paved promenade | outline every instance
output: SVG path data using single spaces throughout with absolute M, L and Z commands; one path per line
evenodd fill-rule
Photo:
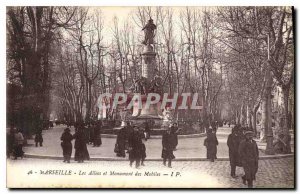
M 173 169 L 163 166 L 160 158 L 161 152 L 161 138 L 154 138 L 145 142 L 147 149 L 147 160 L 144 165 L 139 170 L 129 166 L 128 155 L 125 159 L 116 157 L 113 151 L 114 145 L 116 140 L 115 137 L 106 137 L 101 139 L 103 143 L 101 147 L 94 147 L 87 145 L 92 160 L 82 163 L 78 163 L 72 160 L 70 164 L 62 162 L 62 151 L 60 145 L 60 137 L 64 127 L 60 126 L 43 132 L 44 140 L 44 147 L 34 147 L 33 140 L 29 140 L 30 145 L 24 148 L 27 155 L 24 159 L 12 160 L 7 160 L 8 168 L 13 170 L 8 171 L 8 180 L 15 180 L 15 172 L 18 172 L 18 181 L 14 186 L 25 187 L 23 186 L 36 187 L 35 182 L 39 179 L 39 186 L 52 187 L 64 187 L 63 181 L 69 180 L 59 176 L 50 175 L 42 176 L 38 176 L 41 169 L 46 170 L 71 170 L 73 174 L 67 185 L 74 187 L 109 187 L 116 185 L 138 188 L 137 182 L 140 181 L 149 188 L 154 187 L 171 187 L 190 188 L 194 187 L 201 188 L 248 188 L 242 182 L 241 177 L 244 173 L 242 168 L 238 167 L 236 173 L 238 177 L 233 179 L 230 175 L 230 165 L 228 159 L 228 149 L 226 143 L 227 137 L 231 130 L 230 128 L 219 128 L 217 135 L 219 141 L 218 152 L 218 159 L 214 162 L 205 160 L 206 150 L 203 144 L 205 137 L 197 137 L 179 138 L 179 144 L 178 149 L 175 153 L 176 159 L 172 164 Z M 258 143 L 260 150 L 259 168 L 254 185 L 255 188 L 295 188 L 294 177 L 295 172 L 294 163 L 294 155 L 288 155 L 287 157 L 277 156 L 269 158 L 264 154 L 265 144 Z M 95 176 L 87 175 L 82 177 L 79 182 L 73 181 L 83 170 L 87 173 L 95 170 L 101 172 L 107 171 L 124 172 L 138 172 L 144 175 L 140 177 L 133 177 L 107 176 L 104 180 L 102 176 Z M 162 176 L 165 174 L 170 175 L 172 172 L 179 173 L 181 178 L 176 178 L 168 176 Z M 149 177 L 144 174 L 153 172 L 162 174 L 158 177 Z M 31 170 L 33 174 L 27 174 Z M 74 133 L 74 128 L 71 132 Z
M 43 147 L 35 147 L 33 140 L 28 140 L 29 146 L 24 147 L 25 154 L 33 155 L 58 157 L 62 157 L 62 150 L 60 144 L 60 137 L 65 127 L 63 126 L 57 126 L 52 129 L 47 130 L 43 131 L 43 136 L 44 140 Z M 174 153 L 177 158 L 201 158 L 206 159 L 206 147 L 203 145 L 205 137 L 181 138 L 179 136 L 179 141 L 177 149 Z M 114 158 L 118 159 L 113 151 L 116 140 L 116 137 L 102 137 L 102 145 L 99 147 L 93 147 L 92 145 L 88 145 L 88 150 L 91 158 Z M 231 128 L 219 128 L 217 132 L 217 137 L 219 142 L 217 154 L 217 157 L 221 159 L 228 158 L 227 138 L 231 131 Z M 160 159 L 162 146 L 161 142 L 161 138 L 154 138 L 147 141 L 145 140 L 147 159 Z M 257 142 L 260 150 L 260 157 L 265 155 L 263 151 L 261 151 L 265 149 L 265 144 Z M 74 134 L 74 128 L 71 128 L 71 133 Z M 72 154 L 74 156 L 74 148 Z M 126 158 L 129 156 L 127 154 Z M 74 146 L 74 140 L 73 143 Z

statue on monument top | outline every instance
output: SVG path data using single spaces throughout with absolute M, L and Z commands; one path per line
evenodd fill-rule
M 154 30 L 156 29 L 156 25 L 154 24 L 152 19 L 151 18 L 147 21 L 149 22 L 144 26 L 142 30 L 144 30 L 145 35 L 145 39 L 142 43 L 145 45 L 149 45 L 154 43 L 153 38 L 154 40 Z

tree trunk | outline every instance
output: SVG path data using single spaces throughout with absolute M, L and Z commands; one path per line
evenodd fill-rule
M 256 104 L 258 105 L 255 105 L 252 111 L 252 124 L 255 135 L 256 137 L 257 135 L 257 112 L 260 105 L 260 103 Z
M 247 106 L 247 123 L 250 129 L 253 129 L 252 122 L 252 114 L 250 106 L 249 108 L 249 103 Z
M 291 137 L 289 131 L 288 122 L 289 112 L 288 107 L 289 93 L 289 89 L 291 89 L 287 86 L 283 86 L 285 87 L 282 87 L 284 100 L 284 123 L 283 127 L 284 139 L 283 139 L 286 144 L 287 145 L 285 150 L 284 153 L 289 154 L 287 153 L 291 153 L 291 144 L 290 146 Z
M 266 77 L 267 82 L 266 84 L 264 100 L 265 101 L 264 106 L 264 110 L 263 114 L 265 115 L 264 130 L 265 128 L 266 139 L 267 143 L 265 153 L 268 155 L 272 155 L 274 154 L 273 139 L 273 133 L 271 124 L 272 122 L 271 114 L 272 114 L 271 94 L 272 86 L 273 79 L 271 75 L 270 66 L 271 65 L 267 64 Z

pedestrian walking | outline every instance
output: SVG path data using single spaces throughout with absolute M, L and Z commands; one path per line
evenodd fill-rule
M 17 132 L 16 134 L 15 132 L 14 151 L 14 159 L 17 159 L 19 157 L 23 158 L 24 154 L 23 147 L 24 140 L 23 133 L 22 135 L 20 128 Z
M 176 143 L 172 134 L 171 133 L 171 128 L 167 128 L 166 132 L 163 134 L 162 141 L 162 153 L 161 157 L 163 158 L 163 165 L 167 166 L 166 165 L 166 161 L 168 160 L 168 167 L 171 168 L 172 168 L 172 160 L 176 158 L 175 157 L 173 153 Z
M 135 130 L 131 134 L 128 140 L 129 146 L 129 153 L 130 167 L 135 161 L 135 167 L 138 168 L 139 168 L 143 153 L 143 146 L 142 139 L 142 135 L 137 126 L 136 126 L 132 129 Z
M 93 147 L 100 147 L 101 144 L 102 146 L 101 133 L 102 123 L 101 121 L 97 121 L 99 122 L 95 123 L 93 128 L 94 130 L 94 138 Z
M 82 163 L 85 161 L 83 160 L 88 160 L 90 159 L 86 144 L 85 134 L 84 133 L 84 126 L 83 124 L 79 124 L 78 129 L 74 135 L 73 136 L 74 140 L 75 138 L 75 146 L 74 144 L 75 152 L 75 161 L 77 161 L 78 163 Z
M 91 124 L 88 131 L 88 144 L 94 144 L 94 135 L 95 127 L 93 123 L 91 123 Z
M 178 123 L 173 123 L 171 126 L 171 135 L 173 139 L 174 145 L 174 151 L 176 151 L 178 143 L 178 134 L 179 130 L 177 124 Z
M 38 131 L 35 135 L 35 146 L 38 147 L 38 144 L 41 148 L 43 146 L 43 142 L 42 131 Z
M 217 149 L 218 141 L 216 135 L 210 127 L 207 131 L 207 136 L 205 140 L 204 141 L 204 146 L 206 146 L 207 150 L 207 159 L 208 159 L 212 162 L 214 162 L 215 159 L 217 159 Z
M 68 128 L 66 128 L 63 133 L 61 137 L 61 145 L 63 152 L 64 161 L 63 162 L 71 163 L 70 162 L 72 151 L 72 143 L 73 137 L 71 133 L 70 134 L 70 129 Z
M 242 139 L 240 136 L 236 127 L 235 126 L 232 130 L 232 133 L 228 136 L 227 143 L 229 150 L 229 155 L 231 170 L 231 176 L 234 178 L 236 178 L 236 168 L 237 166 L 241 167 L 241 163 L 239 153 L 238 154 L 239 145 Z
M 114 152 L 116 153 L 117 157 L 124 157 L 126 156 L 125 152 L 125 148 L 126 138 L 127 137 L 126 132 L 126 127 L 122 127 L 119 131 L 117 135 L 116 143 L 115 145 Z
M 256 174 L 258 169 L 258 161 L 259 155 L 258 148 L 256 143 L 253 139 L 253 134 L 255 134 L 251 131 L 246 131 L 245 134 L 245 139 L 240 143 L 239 148 L 239 153 L 244 170 L 245 174 L 242 178 L 244 184 L 246 184 L 247 183 L 249 188 L 253 188 L 253 182 L 256 178 Z

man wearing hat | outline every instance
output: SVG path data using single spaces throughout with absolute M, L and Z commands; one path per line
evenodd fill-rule
M 133 163 L 135 160 L 135 167 L 138 168 L 139 168 L 140 164 L 143 154 L 143 148 L 142 137 L 138 127 L 136 126 L 133 127 L 134 130 L 132 134 L 130 136 L 128 141 L 129 145 L 129 155 L 130 165 L 131 167 Z
M 175 159 L 173 152 L 175 145 L 174 139 L 171 133 L 171 128 L 167 128 L 166 132 L 163 134 L 162 139 L 162 153 L 161 157 L 163 158 L 163 164 L 166 165 L 166 161 L 168 160 L 168 167 L 171 168 L 172 168 L 172 164 L 171 164 L 173 159 Z
M 258 147 L 256 143 L 253 139 L 254 132 L 253 134 L 253 132 L 248 130 L 249 131 L 245 131 L 245 139 L 240 143 L 239 150 L 239 155 L 241 159 L 242 165 L 244 169 L 245 174 L 242 178 L 244 184 L 248 183 L 248 187 L 251 188 L 253 187 L 253 180 L 255 180 L 255 178 L 258 168 L 258 164 L 259 154 Z
M 71 141 L 73 140 L 73 137 L 71 133 L 70 134 L 70 129 L 68 128 L 66 128 L 63 133 L 61 137 L 62 143 L 61 141 L 61 146 L 63 150 L 63 154 L 64 160 L 63 162 L 71 163 L 70 162 L 72 151 L 72 145 Z
M 236 178 L 236 166 L 241 166 L 240 157 L 238 151 L 239 145 L 242 140 L 242 138 L 239 133 L 238 130 L 238 128 L 236 126 L 232 128 L 232 133 L 228 136 L 227 143 L 229 150 L 229 155 L 231 170 L 231 176 L 234 178 Z
M 176 151 L 176 148 L 178 144 L 178 134 L 179 130 L 177 124 L 178 123 L 173 123 L 170 127 L 171 133 L 172 139 L 173 137 L 174 147 L 174 151 Z

